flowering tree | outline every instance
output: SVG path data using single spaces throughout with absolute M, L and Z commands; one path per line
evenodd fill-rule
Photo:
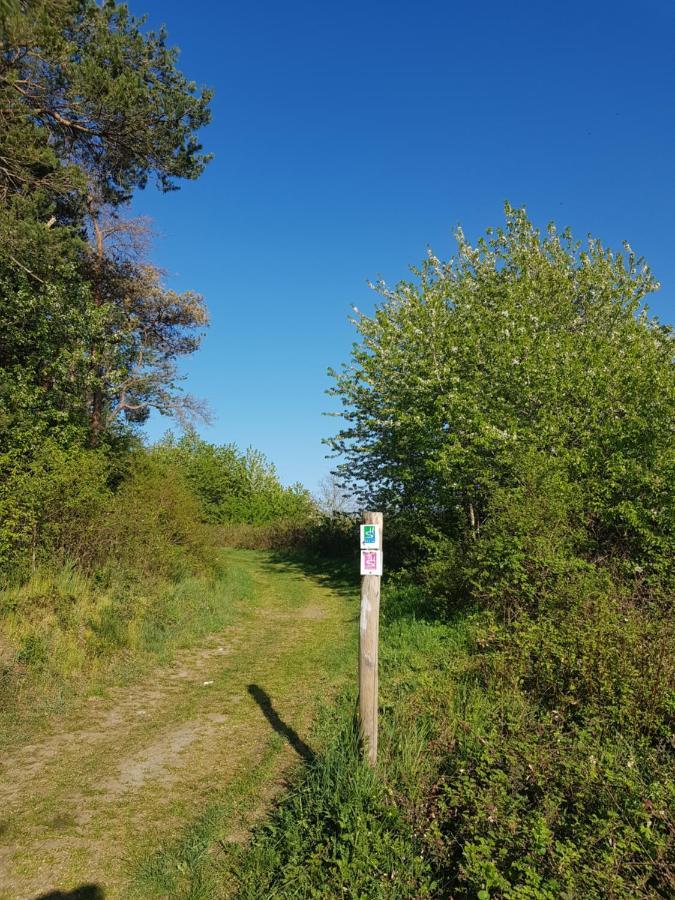
M 507 206 L 505 227 L 490 231 L 474 248 L 458 231 L 458 256 L 444 263 L 431 253 L 410 279 L 390 289 L 383 282 L 373 286 L 382 299 L 373 316 L 358 314 L 355 323 L 360 339 L 348 364 L 336 374 L 332 392 L 342 400 L 346 425 L 328 443 L 345 458 L 337 471 L 353 483 L 363 502 L 397 511 L 414 533 L 462 542 L 478 538 L 506 491 L 534 491 L 534 478 L 549 498 L 565 496 L 565 516 L 576 547 L 589 556 L 628 560 L 636 572 L 664 569 L 672 547 L 672 494 L 675 472 L 672 436 L 674 388 L 671 331 L 646 313 L 643 298 L 659 287 L 646 264 L 626 245 L 624 253 L 613 253 L 591 238 L 585 247 L 551 225 L 542 235 L 522 211 Z

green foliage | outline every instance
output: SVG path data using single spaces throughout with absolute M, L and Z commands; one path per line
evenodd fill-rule
M 274 467 L 261 452 L 250 448 L 243 453 L 233 444 L 217 446 L 200 439 L 194 432 L 189 432 L 178 440 L 171 433 L 151 451 L 156 456 L 170 461 L 182 471 L 200 500 L 203 521 L 213 524 L 234 524 L 263 525 L 283 521 L 290 524 L 306 520 L 314 512 L 314 505 L 308 491 L 299 484 L 288 487 L 281 484 Z
M 0 329 L 0 454 L 8 447 L 30 455 L 46 430 L 65 447 L 87 435 L 92 443 L 104 443 L 126 423 L 144 422 L 151 407 L 178 418 L 201 413 L 200 405 L 179 390 L 176 357 L 194 352 L 208 318 L 201 298 L 190 291 L 180 295 L 163 288 L 157 269 L 145 261 L 143 239 L 148 227 L 121 221 L 118 209 L 153 177 L 163 191 L 176 188 L 178 179 L 199 177 L 207 161 L 195 133 L 209 121 L 209 91 L 199 91 L 177 68 L 178 51 L 168 46 L 165 32 L 153 33 L 114 0 L 30 0 L 0 7 L 3 53 L 0 79 L 3 125 L 0 137 L 0 292 L 4 313 Z
M 145 31 L 142 21 L 131 16 L 126 6 L 108 0 L 100 5 L 92 0 L 42 0 L 8 21 L 5 39 L 5 62 L 0 79 L 7 128 L 4 133 L 13 142 L 15 130 L 25 136 L 25 153 L 13 152 L 13 144 L 3 146 L 6 163 L 3 174 L 8 190 L 25 185 L 64 192 L 79 185 L 59 180 L 63 170 L 85 171 L 105 202 L 117 203 L 129 199 L 134 188 L 144 186 L 153 174 L 164 191 L 175 187 L 175 178 L 196 178 L 208 160 L 194 133 L 209 121 L 209 91 L 199 91 L 176 69 L 177 51 L 167 46 L 165 32 Z
M 114 0 L 24 0 L 0 6 L 2 53 L 0 72 L 3 124 L 0 136 L 0 290 L 3 312 L 0 322 L 0 574 L 3 584 L 20 585 L 43 571 L 76 565 L 78 571 L 99 579 L 174 579 L 213 568 L 213 550 L 190 484 L 172 462 L 141 450 L 127 425 L 145 421 L 151 407 L 179 418 L 199 411 L 199 404 L 179 392 L 176 359 L 195 350 L 208 317 L 201 297 L 191 292 L 179 295 L 163 287 L 158 270 L 144 258 L 148 224 L 121 220 L 118 209 L 154 177 L 162 191 L 176 188 L 178 179 L 198 177 L 207 162 L 195 133 L 209 121 L 209 91 L 198 90 L 177 68 L 178 51 L 168 46 L 165 32 L 154 33 Z M 19 656 L 38 660 L 44 637 L 31 631 Z M 55 616 L 60 602 L 57 590 L 53 599 Z
M 546 603 L 562 604 L 569 595 L 568 587 L 572 581 L 576 582 L 578 573 L 594 569 L 582 556 L 588 550 L 586 534 L 583 526 L 581 491 L 578 484 L 569 482 L 556 461 L 535 452 L 527 452 L 515 465 L 515 481 L 513 485 L 495 488 L 486 507 L 485 522 L 474 539 L 465 543 L 459 562 L 463 571 L 464 583 L 486 605 L 499 610 L 508 620 L 523 610 L 537 611 Z
M 332 560 L 351 565 L 353 572 L 358 566 L 358 525 L 353 516 L 344 514 L 326 515 L 310 510 L 311 515 L 289 519 L 278 519 L 266 524 L 256 525 L 245 523 L 234 523 L 222 526 L 217 530 L 223 545 L 245 549 L 261 549 L 275 551 L 286 556 L 299 557 L 306 561 L 314 560 L 318 566 L 324 566 Z
M 4 31 L 6 20 L 12 16 L 16 15 L 19 11 L 19 4 L 18 0 L 0 0 L 0 25 Z
M 27 466 L 21 460 L 9 470 L 0 487 L 0 568 L 15 579 L 49 561 L 61 564 L 71 561 L 90 573 L 113 565 L 141 577 L 150 576 L 174 577 L 210 564 L 210 539 L 200 521 L 199 504 L 181 472 L 164 460 L 158 459 L 140 449 L 116 458 L 103 448 L 92 449 L 75 446 L 65 449 L 52 440 L 43 443 Z
M 371 896 L 376 897 L 653 897 L 670 895 L 675 878 L 672 811 L 675 793 L 666 720 L 673 710 L 671 689 L 675 643 L 644 610 L 627 610 L 624 598 L 613 596 L 602 577 L 568 616 L 520 620 L 516 630 L 498 623 L 493 616 L 463 611 L 448 623 L 439 620 L 437 604 L 408 579 L 385 587 L 381 635 L 380 757 L 376 771 L 364 769 L 352 728 L 353 707 L 346 701 L 332 714 L 329 741 L 248 846 L 229 863 L 241 897 Z M 647 652 L 655 639 L 659 650 Z
M 109 487 L 110 463 L 103 452 L 84 450 L 75 446 L 64 450 L 55 440 L 47 440 L 40 445 L 31 460 L 26 461 L 16 454 L 9 453 L 5 455 L 4 477 L 0 483 L 0 571 L 11 572 L 15 578 L 24 574 L 38 563 L 53 557 L 70 557 L 84 564 L 89 562 L 95 549 L 98 524 L 112 500 Z
M 87 424 L 86 398 L 90 388 L 87 348 L 100 329 L 102 313 L 90 304 L 90 291 L 78 273 L 71 243 L 61 234 L 61 239 L 35 242 L 36 255 L 44 251 L 45 267 L 50 267 L 50 279 L 41 284 L 32 279 L 0 251 L 0 291 L 4 312 L 0 320 L 0 454 L 31 454 L 47 432 L 64 446 L 86 434 Z M 58 262 L 52 256 L 62 252 L 65 258 Z M 42 267 L 32 263 L 37 272 Z
M 645 581 L 672 577 L 675 456 L 672 439 L 675 390 L 671 330 L 645 314 L 642 299 L 658 286 L 646 265 L 627 248 L 626 254 L 613 254 L 592 238 L 585 248 L 552 226 L 541 236 L 521 210 L 506 209 L 506 226 L 471 247 L 459 231 L 459 256 L 445 264 L 432 255 L 414 273 L 418 279 L 390 289 L 381 284 L 376 287 L 384 299 L 372 318 L 361 314 L 355 324 L 363 341 L 354 348 L 352 363 L 336 376 L 335 393 L 342 399 L 347 426 L 329 444 L 348 458 L 340 471 L 354 479 L 364 502 L 397 512 L 417 534 L 439 532 L 464 546 L 479 537 L 496 505 L 507 501 L 503 492 L 527 493 L 523 481 L 533 460 L 541 483 L 555 483 L 574 506 L 568 510 L 577 548 L 586 558 L 600 558 Z
M 630 608 L 595 585 L 595 592 L 579 596 L 570 615 L 521 621 L 514 632 L 485 623 L 475 634 L 477 645 L 472 668 L 456 704 L 454 734 L 430 797 L 424 844 L 445 891 L 462 895 L 554 897 L 563 896 L 664 897 L 674 885 L 672 812 L 675 793 L 669 747 L 675 641 L 671 625 Z
M 100 524 L 99 564 L 106 560 L 115 560 L 132 572 L 145 576 L 159 575 L 176 579 L 197 571 L 207 570 L 213 566 L 214 558 L 211 534 L 201 523 L 199 502 L 185 476 L 177 467 L 141 450 L 133 455 L 127 464 L 126 476 L 117 490 L 107 513 Z
M 506 712 L 501 723 L 486 727 L 481 736 L 484 747 L 452 757 L 443 781 L 435 789 L 435 829 L 427 838 L 432 860 L 445 877 L 444 889 L 461 895 L 552 898 L 561 896 L 626 897 L 664 896 L 672 882 L 669 810 L 675 798 L 663 765 L 628 746 L 598 741 L 592 734 L 564 735 L 518 709 L 517 698 L 511 698 L 515 712 Z

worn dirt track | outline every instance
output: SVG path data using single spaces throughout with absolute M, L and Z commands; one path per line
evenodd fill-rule
M 325 666 L 326 655 L 346 646 L 353 608 L 344 595 L 290 565 L 276 564 L 263 554 L 237 552 L 231 563 L 247 567 L 256 587 L 255 598 L 229 627 L 195 647 L 178 652 L 171 665 L 156 670 L 139 684 L 111 689 L 105 697 L 84 699 L 79 709 L 35 742 L 12 751 L 0 760 L 0 897 L 5 900 L 30 900 L 55 891 L 70 891 L 84 884 L 97 885 L 105 899 L 128 896 L 128 876 L 140 854 L 149 853 L 196 817 L 216 792 L 221 796 L 227 788 L 264 764 L 264 781 L 253 795 L 238 799 L 229 828 L 232 839 L 243 839 L 252 821 L 263 811 L 288 768 L 309 753 L 307 733 L 317 705 L 339 678 Z

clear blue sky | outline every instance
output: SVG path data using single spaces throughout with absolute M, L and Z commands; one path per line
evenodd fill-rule
M 580 238 L 590 231 L 613 246 L 626 239 L 647 258 L 664 287 L 651 306 L 664 321 L 675 319 L 675 6 L 672 0 L 580 2 L 328 2 L 187 3 L 183 0 L 131 0 L 134 13 L 148 12 L 151 25 L 167 24 L 171 41 L 181 48 L 181 67 L 190 78 L 214 88 L 213 123 L 203 134 L 204 146 L 216 155 L 202 179 L 166 196 L 146 189 L 134 208 L 153 217 L 161 234 L 154 256 L 171 274 L 171 287 L 198 290 L 207 297 L 213 323 L 202 349 L 189 361 L 187 389 L 209 400 L 216 422 L 201 432 L 210 440 L 258 446 L 276 463 L 283 481 L 301 480 L 312 490 L 329 467 L 321 441 L 337 424 L 321 413 L 332 408 L 325 369 L 348 359 L 353 333 L 347 321 L 351 303 L 369 311 L 373 301 L 365 280 L 381 275 L 393 283 L 424 255 L 427 244 L 441 257 L 452 254 L 454 225 L 461 223 L 470 239 L 501 220 L 503 201 L 526 206 L 535 221 L 570 225 Z M 167 420 L 155 419 L 148 428 L 151 438 L 163 432 Z

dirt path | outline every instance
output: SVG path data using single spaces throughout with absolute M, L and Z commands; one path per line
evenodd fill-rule
M 242 602 L 232 626 L 188 651 L 181 651 L 172 663 L 134 686 L 110 690 L 105 698 L 91 698 L 55 732 L 2 758 L 0 765 L 0 897 L 4 900 L 30 900 L 54 890 L 68 891 L 87 883 L 101 888 L 85 896 L 129 897 L 127 876 L 137 861 L 198 816 L 217 793 L 221 799 L 231 785 L 233 814 L 228 829 L 233 839 L 244 836 L 252 820 L 265 808 L 287 767 L 313 751 L 306 744 L 308 728 L 319 701 L 331 690 L 348 664 L 354 606 L 344 595 L 290 566 L 275 564 L 262 553 L 230 552 L 230 565 L 246 567 L 254 582 L 253 596 Z

